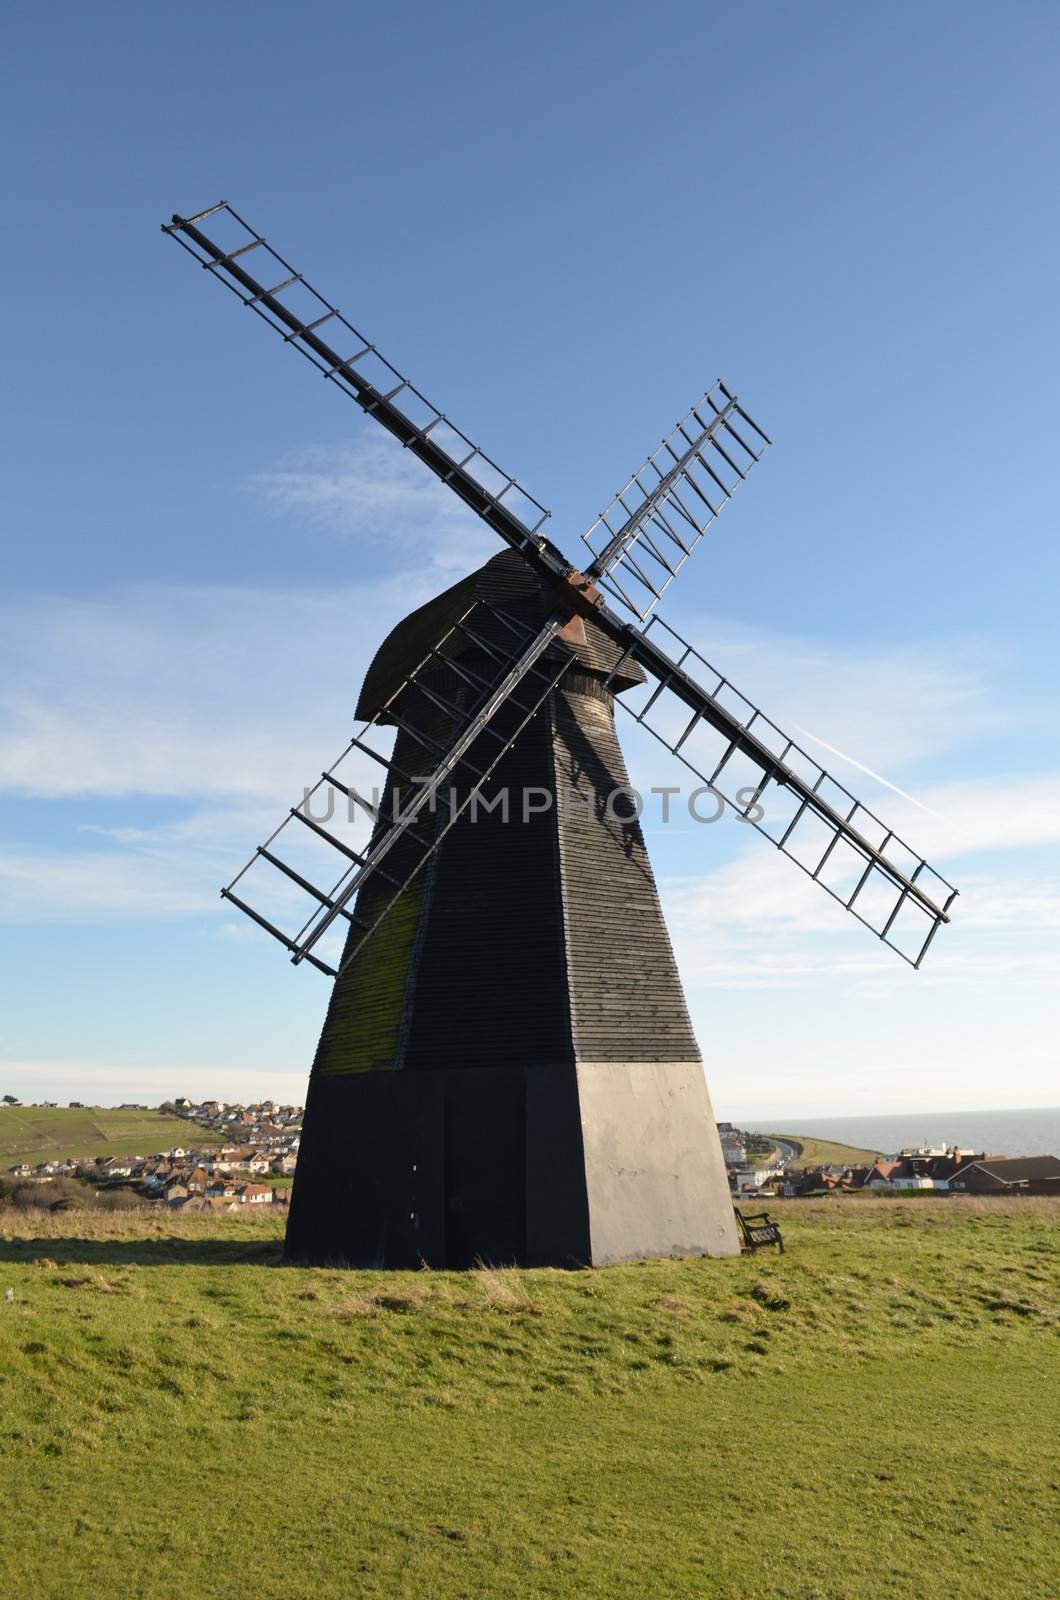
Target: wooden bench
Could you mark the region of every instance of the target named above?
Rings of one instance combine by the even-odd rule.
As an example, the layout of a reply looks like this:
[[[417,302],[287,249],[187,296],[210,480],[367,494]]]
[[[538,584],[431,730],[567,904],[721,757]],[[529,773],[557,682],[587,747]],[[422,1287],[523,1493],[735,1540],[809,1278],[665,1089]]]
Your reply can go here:
[[[739,1209],[734,1207],[742,1238],[743,1249],[752,1252],[771,1245],[777,1245],[780,1254],[785,1249],[778,1222],[770,1220],[768,1212],[745,1216]]]

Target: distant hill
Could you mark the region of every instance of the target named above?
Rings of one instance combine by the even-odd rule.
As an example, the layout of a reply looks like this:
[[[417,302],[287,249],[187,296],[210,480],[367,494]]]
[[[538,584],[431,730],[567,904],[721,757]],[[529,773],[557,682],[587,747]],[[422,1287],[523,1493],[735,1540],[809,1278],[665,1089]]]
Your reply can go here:
[[[20,1162],[33,1165],[46,1160],[76,1156],[148,1155],[182,1144],[203,1145],[219,1141],[218,1135],[188,1123],[184,1119],[147,1110],[123,1110],[101,1107],[72,1108],[24,1106],[0,1106],[0,1171]]]
[[[804,1166],[851,1165],[871,1165],[880,1153],[865,1149],[818,1138],[803,1133],[798,1135],[778,1132],[767,1136],[797,1147],[799,1152],[794,1165],[800,1167]]]

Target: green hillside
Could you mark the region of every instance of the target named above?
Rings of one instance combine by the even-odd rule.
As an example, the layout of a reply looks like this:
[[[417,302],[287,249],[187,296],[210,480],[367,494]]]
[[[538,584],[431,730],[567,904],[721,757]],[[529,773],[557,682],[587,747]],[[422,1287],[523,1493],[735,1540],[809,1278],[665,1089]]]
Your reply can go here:
[[[871,1165],[880,1152],[873,1151],[817,1138],[804,1134],[799,1135],[777,1132],[767,1136],[801,1147],[795,1166],[844,1165]]]
[[[152,1111],[125,1111],[101,1107],[88,1107],[84,1109],[0,1106],[0,1171],[21,1161],[33,1165],[42,1161],[73,1156],[147,1155],[193,1141],[196,1145],[217,1142],[218,1135],[194,1128],[182,1119]]]
[[[616,1600],[857,1600],[881,1586],[910,1594],[931,1592],[1044,1600],[1055,1593],[1060,1421],[1060,1202],[953,1199],[929,1205],[868,1199],[855,1206],[807,1202],[782,1209],[789,1254],[728,1261],[653,1262],[605,1270],[382,1274],[282,1267],[276,1217],[0,1213],[0,1273],[13,1298],[0,1300],[0,1490],[5,1504],[0,1583],[35,1600],[79,1600],[134,1588],[159,1600],[212,1593],[226,1574],[257,1600],[348,1595],[360,1600]]]

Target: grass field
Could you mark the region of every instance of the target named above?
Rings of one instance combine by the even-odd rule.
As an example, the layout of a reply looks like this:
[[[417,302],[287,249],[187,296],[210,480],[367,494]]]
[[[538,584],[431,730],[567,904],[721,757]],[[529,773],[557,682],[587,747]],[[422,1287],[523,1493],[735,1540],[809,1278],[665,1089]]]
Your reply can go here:
[[[2,1215],[0,1329],[0,1470],[5,1508],[0,1581],[39,1600],[131,1590],[173,1600],[233,1586],[259,1600],[299,1599],[536,1600],[540,1597],[738,1597],[745,1600],[854,1600],[880,1584],[902,1591],[1055,1600],[1060,1559],[1060,1263],[1057,1202],[794,1203],[783,1211],[789,1254],[732,1261],[655,1262],[601,1271],[379,1274],[286,1268],[279,1264],[279,1220],[270,1216]]]
[[[0,1171],[20,1161],[33,1165],[46,1160],[76,1156],[150,1155],[182,1144],[204,1145],[218,1141],[218,1135],[194,1127],[183,1120],[151,1111],[125,1111],[100,1107],[77,1108],[0,1107]]]
[[[804,1134],[795,1135],[778,1132],[768,1136],[801,1146],[801,1150],[796,1166],[841,1165],[870,1165],[880,1153],[873,1151],[812,1137]]]

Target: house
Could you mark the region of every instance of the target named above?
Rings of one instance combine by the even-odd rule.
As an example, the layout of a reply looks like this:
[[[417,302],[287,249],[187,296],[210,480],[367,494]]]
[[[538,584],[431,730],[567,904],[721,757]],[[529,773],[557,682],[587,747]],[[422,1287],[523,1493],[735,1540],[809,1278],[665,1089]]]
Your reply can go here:
[[[954,1150],[946,1153],[929,1152],[903,1153],[898,1166],[892,1174],[891,1183],[894,1190],[927,1190],[944,1191],[948,1189],[950,1179],[969,1159],[983,1159],[973,1152],[961,1153]]]
[[[869,1189],[888,1190],[892,1189],[892,1176],[901,1164],[899,1160],[877,1160],[869,1169],[862,1187]]]
[[[298,1159],[292,1154],[284,1154],[274,1159],[271,1163],[271,1169],[274,1173],[284,1175],[294,1175]]]
[[[131,1158],[115,1156],[103,1161],[99,1167],[100,1174],[106,1178],[128,1177],[132,1175],[133,1169],[133,1162]]]
[[[248,1183],[240,1186],[237,1191],[237,1198],[240,1203],[247,1204],[254,1204],[271,1203],[274,1191],[270,1185]]]
[[[743,1135],[734,1131],[721,1136],[721,1147],[724,1161],[727,1167],[735,1167],[745,1160],[747,1154],[745,1141]]]
[[[984,1194],[1024,1193],[1031,1194],[1060,1194],[1060,1158],[1050,1155],[1032,1157],[977,1159],[961,1167],[949,1180],[949,1189],[953,1192]]]
[[[171,1182],[164,1188],[164,1200],[167,1205],[178,1205],[189,1198],[188,1191],[183,1184],[176,1182]]]
[[[237,1187],[233,1183],[215,1178],[208,1183],[205,1193],[207,1198],[224,1198],[234,1201],[237,1195]]]
[[[890,1187],[897,1191],[934,1190],[935,1184],[921,1164],[913,1161],[901,1160],[891,1174]]]
[[[832,1193],[840,1188],[843,1174],[828,1166],[822,1166],[817,1168],[808,1170],[802,1192],[814,1191],[820,1193]]]
[[[765,1168],[746,1169],[734,1172],[734,1186],[737,1194],[747,1194],[756,1192],[771,1176],[770,1170]]]

